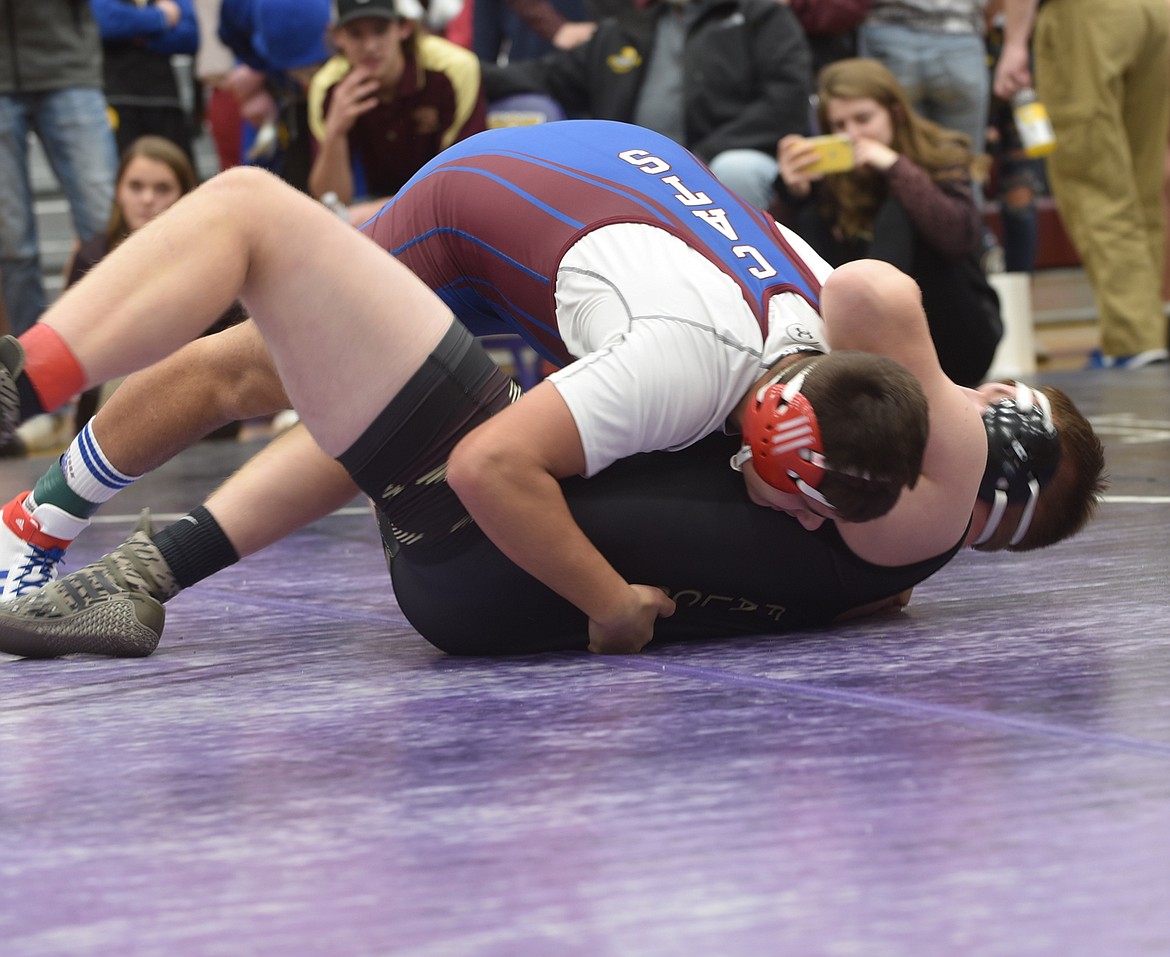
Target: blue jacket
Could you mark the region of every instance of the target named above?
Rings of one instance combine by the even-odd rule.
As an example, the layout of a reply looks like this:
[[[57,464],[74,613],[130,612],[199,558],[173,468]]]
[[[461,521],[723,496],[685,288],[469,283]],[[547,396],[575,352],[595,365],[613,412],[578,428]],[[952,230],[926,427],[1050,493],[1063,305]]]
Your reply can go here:
[[[240,62],[260,72],[272,72],[273,68],[256,49],[253,43],[255,25],[254,0],[224,0],[221,6],[218,33],[219,38],[233,53]]]
[[[153,4],[140,7],[131,0],[90,0],[94,16],[97,22],[103,43],[143,41],[146,49],[160,55],[193,54],[198,50],[199,36],[198,23],[192,0],[175,0],[181,11],[180,21],[172,28],[167,30],[165,15]]]
[[[271,74],[281,72],[290,64],[276,62],[266,53],[257,37],[261,19],[256,0],[222,0],[218,32],[219,38],[242,63],[260,72]],[[311,52],[319,53],[319,63],[324,63],[331,54],[324,44],[324,39],[330,15],[330,0],[286,0],[267,9],[270,28],[275,25],[271,19],[279,14],[284,16],[275,32],[285,41],[300,39],[300,45],[310,46]]]

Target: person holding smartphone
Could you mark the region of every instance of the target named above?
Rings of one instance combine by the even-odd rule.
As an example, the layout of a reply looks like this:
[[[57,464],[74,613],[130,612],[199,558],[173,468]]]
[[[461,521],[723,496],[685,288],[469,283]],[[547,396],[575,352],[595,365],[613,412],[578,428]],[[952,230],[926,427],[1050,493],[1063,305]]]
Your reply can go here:
[[[989,370],[1003,330],[998,298],[986,279],[980,262],[982,226],[972,189],[974,159],[968,138],[916,114],[897,80],[884,65],[873,59],[850,58],[827,65],[818,76],[818,119],[826,137],[785,136],[778,145],[778,220],[796,230],[833,267],[865,257],[889,262],[914,278],[920,287],[930,330],[943,370],[958,384],[977,385]],[[833,138],[847,137],[851,150],[844,163],[834,162],[841,150]]]

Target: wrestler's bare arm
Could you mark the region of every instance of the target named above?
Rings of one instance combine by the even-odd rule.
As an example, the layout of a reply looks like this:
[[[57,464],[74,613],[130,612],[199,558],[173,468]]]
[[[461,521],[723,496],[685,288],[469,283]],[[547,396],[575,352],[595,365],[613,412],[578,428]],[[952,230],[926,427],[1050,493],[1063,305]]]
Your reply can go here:
[[[546,381],[463,439],[452,454],[448,467],[448,481],[477,523],[507,557],[586,613],[590,621],[590,650],[602,652],[636,652],[651,640],[656,619],[674,613],[674,603],[656,588],[628,584],[575,524],[557,479],[583,473],[586,457],[571,413],[553,384]]]
[[[914,489],[904,490],[894,510],[876,520],[860,524],[839,524],[840,531],[852,550],[864,559],[883,565],[907,564],[940,554],[959,541],[969,520],[986,459],[986,439],[980,415],[965,391],[945,376],[937,360],[916,282],[895,268],[879,261],[863,260],[838,268],[823,286],[822,305],[831,346],[835,349],[855,349],[888,356],[908,368],[919,380],[929,405],[929,436],[920,479]]]

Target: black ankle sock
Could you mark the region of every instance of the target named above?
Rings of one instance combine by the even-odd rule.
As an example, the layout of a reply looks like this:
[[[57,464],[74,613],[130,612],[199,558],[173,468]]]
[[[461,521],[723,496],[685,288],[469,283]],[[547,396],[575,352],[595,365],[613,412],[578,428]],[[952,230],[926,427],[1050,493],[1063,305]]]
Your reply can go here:
[[[238,561],[238,554],[210,512],[204,506],[199,506],[187,515],[157,533],[153,540],[182,588],[189,587]]]
[[[43,414],[46,410],[27,376],[23,374],[17,377],[16,382],[19,398],[21,419],[25,420],[33,416]]]

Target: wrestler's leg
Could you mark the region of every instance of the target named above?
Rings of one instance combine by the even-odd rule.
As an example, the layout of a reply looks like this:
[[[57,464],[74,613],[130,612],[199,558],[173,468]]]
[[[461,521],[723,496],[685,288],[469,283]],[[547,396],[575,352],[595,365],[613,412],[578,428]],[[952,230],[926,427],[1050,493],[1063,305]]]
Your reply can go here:
[[[0,577],[3,599],[21,596],[55,579],[66,549],[103,504],[128,485],[226,423],[273,413],[289,404],[256,326],[248,321],[212,336],[201,338],[145,370],[128,377],[71,444],[63,456],[46,470],[31,492],[21,492],[0,511]]]
[[[48,407],[61,402],[63,394],[137,370],[168,355],[204,330],[236,297],[242,299],[264,337],[291,401],[324,449],[336,455],[350,445],[419,366],[450,324],[451,314],[417,278],[368,239],[352,230],[320,205],[260,170],[238,167],[213,178],[122,244],[45,313],[38,334],[24,339],[29,379]]]
[[[93,419],[93,433],[110,462],[123,473],[138,476],[153,470],[216,429],[232,422],[268,415],[288,407],[288,400],[262,338],[253,322],[245,322],[213,335],[199,338],[158,363],[126,378]]]
[[[142,531],[94,563],[0,607],[0,652],[40,657],[89,652],[126,656],[150,654],[158,644],[165,616],[162,604],[175,594],[351,499],[359,487],[378,501],[402,547],[424,550],[457,545],[470,518],[441,475],[450,450],[471,430],[521,396],[519,388],[473,342],[466,329],[454,323],[426,361],[365,433],[339,457],[345,468],[320,449],[302,426],[276,441],[229,480],[206,503],[155,535]]]
[[[112,593],[138,589],[161,602],[314,521],[345,505],[358,494],[358,489],[343,467],[319,448],[303,425],[299,424],[266,446],[219,487],[203,504],[155,534],[140,532],[102,560],[111,571]],[[88,570],[82,569],[58,583],[68,588],[68,579],[85,580]]]
[[[342,465],[321,450],[303,426],[298,425],[270,443],[208,497],[204,504],[231,543],[239,558],[246,557],[345,505],[360,493]]]
[[[118,548],[93,563],[21,599],[0,605],[0,652],[31,657],[48,657],[83,652],[129,657],[152,654],[161,636],[165,615],[162,603],[184,589],[352,500],[358,490],[343,468],[320,449],[303,426],[299,425],[266,446],[199,507],[154,535],[140,529]]]

